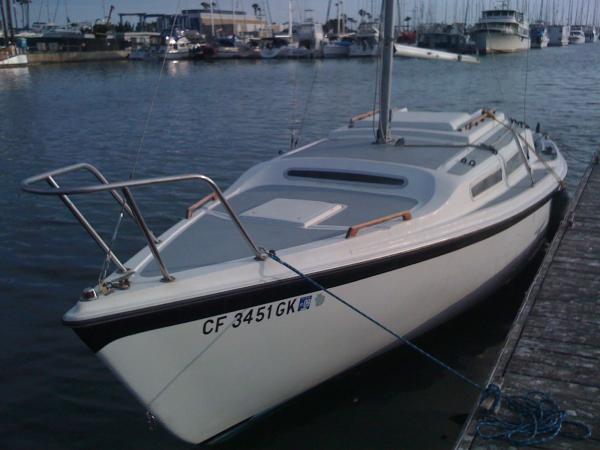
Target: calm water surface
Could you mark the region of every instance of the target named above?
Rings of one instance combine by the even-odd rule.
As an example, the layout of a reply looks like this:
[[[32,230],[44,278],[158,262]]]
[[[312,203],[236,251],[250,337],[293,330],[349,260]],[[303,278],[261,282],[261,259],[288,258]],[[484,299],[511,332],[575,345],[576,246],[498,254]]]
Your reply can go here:
[[[189,448],[162,429],[148,431],[143,409],[69,329],[60,326],[61,315],[73,304],[83,287],[95,284],[103,257],[57,199],[23,195],[18,188],[22,178],[45,170],[80,161],[94,163],[113,180],[127,177],[133,165],[145,119],[158,77],[158,64],[124,63],[48,66],[0,71],[0,286],[2,309],[0,320],[0,449],[125,448],[168,449]],[[290,123],[302,127],[301,140],[305,144],[346,123],[352,115],[373,109],[375,62],[358,60],[265,62],[183,63],[169,64],[161,83],[136,171],[140,177],[203,171],[225,187],[251,166],[288,149]],[[386,354],[327,383],[278,409],[214,448],[441,449],[450,448],[477,394],[469,387],[402,347]],[[472,111],[482,107],[496,108],[523,119],[526,69],[528,65],[527,120],[533,127],[538,120],[560,144],[570,164],[568,183],[573,190],[600,138],[600,45],[586,45],[484,59],[479,66],[411,60],[396,60],[393,104],[411,109]],[[529,272],[474,309],[419,339],[420,345],[480,382],[484,382],[532,274],[533,265]],[[186,207],[205,194],[192,185],[141,191],[138,198],[148,221],[159,232],[182,216]],[[105,196],[91,202],[85,198],[82,206],[103,233],[110,234],[118,212]],[[117,252],[129,256],[143,244],[129,223],[121,231]]]

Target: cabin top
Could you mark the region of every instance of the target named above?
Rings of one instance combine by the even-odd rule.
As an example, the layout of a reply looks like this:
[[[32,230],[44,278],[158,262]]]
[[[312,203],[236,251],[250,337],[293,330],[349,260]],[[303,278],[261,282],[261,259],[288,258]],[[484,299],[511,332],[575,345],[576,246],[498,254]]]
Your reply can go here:
[[[495,9],[493,10],[486,10],[482,12],[482,21],[509,20],[515,20],[521,23],[524,19],[524,14],[515,10],[505,9]]]

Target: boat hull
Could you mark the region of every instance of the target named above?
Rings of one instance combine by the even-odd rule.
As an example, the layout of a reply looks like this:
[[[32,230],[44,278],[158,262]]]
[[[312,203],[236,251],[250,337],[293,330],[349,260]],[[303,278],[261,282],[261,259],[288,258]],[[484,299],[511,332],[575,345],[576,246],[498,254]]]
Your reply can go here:
[[[478,52],[483,54],[498,53],[508,53],[524,51],[530,48],[530,38],[516,34],[506,34],[488,31],[481,31],[472,34],[472,38],[474,39]]]
[[[202,442],[309,389],[398,342],[333,298],[318,293],[307,283],[297,280],[296,284],[303,282],[303,292],[281,286],[280,295],[245,292],[252,303],[241,306],[233,300],[219,303],[230,309],[208,310],[203,317],[191,319],[187,313],[180,314],[180,324],[154,316],[154,325],[144,328],[142,316],[129,334],[117,320],[112,320],[107,328],[82,327],[76,330],[89,346],[93,336],[96,343],[91,345],[99,356],[148,409],[176,436],[191,443]],[[440,243],[444,250],[432,246],[419,250],[403,264],[389,256],[383,261],[367,261],[351,276],[342,269],[336,269],[337,278],[326,283],[338,295],[402,335],[411,335],[456,312],[464,305],[484,296],[504,282],[520,263],[527,260],[545,233],[550,213],[550,199],[546,198],[517,216],[480,233],[463,237],[461,241]],[[104,329],[114,334],[109,340],[97,335]],[[368,269],[376,264],[379,270]]]
[[[550,39],[549,44],[550,47],[559,46],[569,46],[569,40],[570,28],[569,26],[553,25],[554,26],[549,26],[548,30]]]
[[[547,48],[549,44],[549,39],[546,37],[537,37],[531,39],[531,48],[536,48],[538,49]]]
[[[274,48],[263,48],[260,53],[260,57],[263,59],[273,59],[284,58],[288,56],[289,51],[288,47],[278,47]]]
[[[21,54],[19,55],[11,56],[0,60],[0,68],[6,68],[24,66],[28,65],[28,56],[25,54]]]
[[[378,44],[374,45],[363,44],[359,43],[354,43],[356,44],[351,45],[348,53],[349,57],[374,57],[379,55],[379,48]]]
[[[573,36],[569,37],[569,45],[578,45],[585,44],[586,42],[585,37],[583,36]]]
[[[328,44],[323,47],[323,58],[341,58],[348,57],[350,52],[349,46],[338,45],[334,44]]]

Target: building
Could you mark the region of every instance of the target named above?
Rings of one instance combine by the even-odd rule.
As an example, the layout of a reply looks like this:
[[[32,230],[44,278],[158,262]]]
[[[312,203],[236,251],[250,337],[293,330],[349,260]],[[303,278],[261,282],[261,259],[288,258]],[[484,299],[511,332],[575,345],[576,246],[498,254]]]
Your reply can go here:
[[[196,30],[208,36],[223,36],[248,34],[253,35],[257,35],[263,30],[268,29],[268,24],[262,17],[250,16],[244,11],[240,10],[227,10],[207,9],[192,9],[188,10],[183,10],[180,17],[182,27],[187,29]]]

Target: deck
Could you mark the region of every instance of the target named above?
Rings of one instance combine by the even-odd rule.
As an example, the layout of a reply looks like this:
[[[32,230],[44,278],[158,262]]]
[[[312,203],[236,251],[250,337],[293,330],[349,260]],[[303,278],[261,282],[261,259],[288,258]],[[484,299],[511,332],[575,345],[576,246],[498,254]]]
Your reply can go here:
[[[498,384],[506,394],[521,394],[534,390],[545,392],[552,396],[572,419],[585,422],[592,427],[592,438],[586,441],[574,440],[560,437],[543,445],[528,448],[588,450],[600,449],[600,219],[600,168],[597,155],[586,172],[540,268],[525,298],[488,382]],[[504,442],[483,440],[473,435],[480,412],[479,407],[475,406],[455,446],[455,450],[470,450],[515,448]]]

